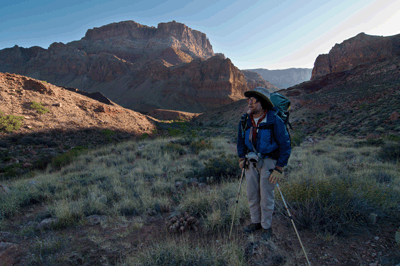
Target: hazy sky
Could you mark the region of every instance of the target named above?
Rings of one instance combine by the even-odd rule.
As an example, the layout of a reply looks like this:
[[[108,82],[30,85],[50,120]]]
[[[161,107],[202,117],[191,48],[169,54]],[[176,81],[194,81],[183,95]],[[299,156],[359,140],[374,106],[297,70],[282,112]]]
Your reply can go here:
[[[113,1],[97,0],[88,1],[80,0],[58,1],[42,0],[28,1],[14,0],[1,3],[0,16],[0,49],[8,48],[16,45],[27,48],[36,45],[47,49],[52,42],[66,43],[81,39],[89,29],[120,21],[131,20],[144,25],[157,27],[158,23],[174,20],[206,34],[212,44],[214,52],[223,53],[240,69],[261,68],[273,69],[298,68],[312,68],[318,54],[327,53],[333,46],[362,32],[372,35],[390,36],[400,33],[400,0],[305,0],[301,1],[287,0],[262,1],[250,0],[203,0],[199,1],[167,0],[117,0]]]

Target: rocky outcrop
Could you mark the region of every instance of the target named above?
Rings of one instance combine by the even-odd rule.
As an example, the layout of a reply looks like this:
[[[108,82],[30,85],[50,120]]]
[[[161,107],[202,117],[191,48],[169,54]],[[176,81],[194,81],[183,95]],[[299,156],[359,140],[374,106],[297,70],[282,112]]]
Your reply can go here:
[[[347,40],[340,44],[336,44],[330,51],[329,54],[323,54],[318,56],[314,64],[311,80],[313,80],[321,76],[333,73],[337,73],[349,70],[359,65],[370,63],[400,55],[400,34],[388,37],[368,35],[364,33],[361,33],[356,36]]]
[[[90,93],[99,92],[112,101],[136,111],[147,112],[153,109],[164,109],[188,112],[202,112],[211,108],[244,98],[242,93],[262,80],[246,79],[243,73],[234,66],[231,61],[220,54],[214,56],[211,44],[204,33],[191,29],[185,25],[174,21],[166,23],[160,23],[157,28],[145,26],[132,21],[124,21],[88,30],[85,36],[80,40],[65,44],[61,43],[53,43],[47,50],[39,47],[23,48],[17,46],[0,51],[0,72],[17,73],[64,87],[72,87]]]
[[[374,88],[379,91],[382,86],[378,83],[387,84],[399,84],[400,80],[400,56],[395,56],[384,60],[356,66],[350,70],[340,72],[336,72],[317,77],[307,82],[302,83],[289,88],[282,92],[287,96],[295,96],[311,94],[319,91],[323,96],[323,92],[341,88],[346,86],[346,84],[364,84],[364,86],[370,86],[374,83]],[[362,85],[357,85],[358,88]]]
[[[112,50],[116,51],[120,51],[119,57],[124,58],[123,53],[131,54],[133,52],[138,55],[143,51],[147,50],[163,50],[169,47],[175,48],[195,57],[208,58],[214,55],[212,47],[208,39],[205,34],[188,27],[184,24],[173,21],[166,23],[159,23],[157,28],[142,25],[133,21],[122,21],[124,22],[114,23],[98,28],[88,30],[85,37],[80,41],[73,44],[79,49],[85,50],[91,53],[95,53]]]
[[[285,89],[305,81],[309,81],[311,77],[311,73],[312,69],[304,68],[294,68],[278,70],[271,70],[259,68],[260,69],[248,69],[248,71],[256,72],[262,76],[262,78],[266,80],[275,86],[280,89]]]

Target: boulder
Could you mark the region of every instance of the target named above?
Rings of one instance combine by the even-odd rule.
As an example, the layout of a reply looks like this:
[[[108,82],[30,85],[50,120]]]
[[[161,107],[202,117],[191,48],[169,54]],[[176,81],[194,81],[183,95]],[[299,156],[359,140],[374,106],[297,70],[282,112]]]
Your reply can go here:
[[[52,227],[58,223],[58,219],[56,218],[49,218],[42,220],[36,227],[37,230],[44,230],[52,228]]]

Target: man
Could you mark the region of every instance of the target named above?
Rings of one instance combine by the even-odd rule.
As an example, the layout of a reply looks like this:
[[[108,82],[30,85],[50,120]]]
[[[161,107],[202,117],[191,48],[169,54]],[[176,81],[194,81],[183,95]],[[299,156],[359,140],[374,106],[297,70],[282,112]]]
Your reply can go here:
[[[269,98],[270,94],[268,90],[264,88],[258,87],[251,91],[247,91],[243,94],[247,97],[247,116],[239,126],[237,147],[240,167],[245,169],[245,174],[247,182],[247,193],[252,223],[244,228],[244,233],[251,233],[262,228],[261,239],[268,240],[272,235],[272,231],[271,226],[274,207],[274,189],[276,185],[283,177],[283,169],[287,164],[291,151],[290,139],[285,125],[281,118],[276,114],[273,104]]]

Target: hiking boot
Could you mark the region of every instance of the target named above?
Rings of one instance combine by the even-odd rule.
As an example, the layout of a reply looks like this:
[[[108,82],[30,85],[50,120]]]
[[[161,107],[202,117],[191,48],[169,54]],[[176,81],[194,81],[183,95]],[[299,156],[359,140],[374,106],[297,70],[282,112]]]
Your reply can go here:
[[[261,239],[265,241],[268,241],[272,236],[272,228],[270,228],[266,229],[262,228]]]
[[[249,225],[245,227],[244,227],[243,231],[246,233],[252,233],[256,231],[257,230],[261,229],[262,227],[260,223],[253,223]]]

